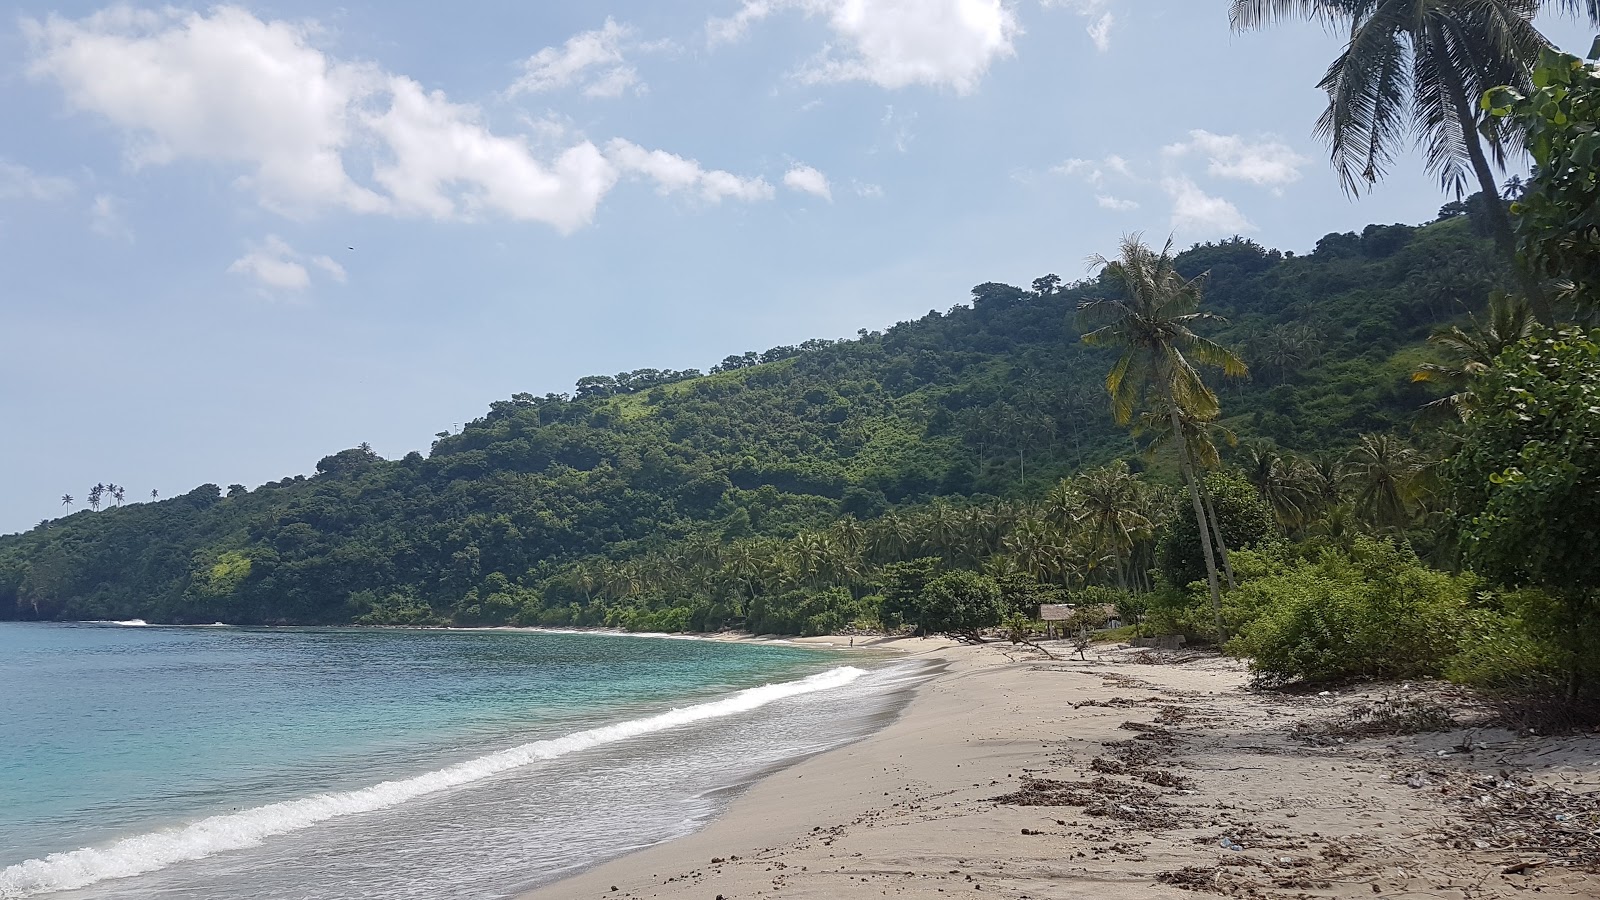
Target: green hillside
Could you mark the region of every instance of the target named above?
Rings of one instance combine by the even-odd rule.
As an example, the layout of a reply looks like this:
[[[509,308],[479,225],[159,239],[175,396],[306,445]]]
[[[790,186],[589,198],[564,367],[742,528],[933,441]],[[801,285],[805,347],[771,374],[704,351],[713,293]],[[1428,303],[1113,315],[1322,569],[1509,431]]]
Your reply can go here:
[[[888,583],[874,573],[931,553],[959,567],[954,536],[938,547],[928,533],[893,537],[906,521],[938,531],[956,512],[989,509],[987,531],[966,537],[995,551],[1018,541],[1029,500],[1046,503],[1067,476],[1122,459],[1141,471],[1147,459],[1107,414],[1103,381],[1112,356],[1081,344],[1073,316],[1078,304],[1116,289],[1096,279],[1066,285],[1050,275],[1027,288],[991,283],[973,288],[973,302],[847,341],[820,341],[728,358],[709,373],[644,371],[581,380],[575,395],[513,396],[422,454],[386,461],[359,447],[322,458],[315,474],[248,490],[205,485],[170,500],[81,511],[0,540],[0,618],[258,623],[406,622],[616,624],[632,627],[705,628],[731,623],[800,631],[872,613]],[[1211,272],[1204,306],[1229,320],[1208,335],[1240,350],[1254,371],[1251,379],[1218,384],[1227,427],[1303,452],[1348,447],[1363,433],[1408,429],[1430,394],[1410,380],[1431,328],[1483,306],[1504,270],[1459,204],[1459,214],[1425,226],[1371,226],[1360,234],[1329,234],[1310,255],[1282,254],[1241,239],[1193,247],[1178,258],[1184,274]],[[1035,582],[1046,587],[1143,578],[1131,562],[1111,570],[1039,571]],[[836,549],[806,550],[813,539]]]

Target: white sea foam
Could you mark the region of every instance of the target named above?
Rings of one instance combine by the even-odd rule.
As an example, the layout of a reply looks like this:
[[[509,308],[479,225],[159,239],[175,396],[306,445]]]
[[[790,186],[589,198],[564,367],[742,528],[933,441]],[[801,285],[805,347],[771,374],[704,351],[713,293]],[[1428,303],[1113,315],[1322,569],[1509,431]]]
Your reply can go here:
[[[142,619],[129,619],[131,620],[113,621],[111,624],[127,627],[147,627],[148,623]]]
[[[158,870],[176,863],[259,845],[269,837],[302,830],[331,819],[384,809],[446,789],[462,786],[528,765],[626,739],[754,710],[781,699],[844,687],[867,673],[847,665],[795,681],[750,688],[719,699],[554,738],[527,743],[414,777],[390,781],[353,791],[322,794],[207,818],[188,825],[126,838],[103,846],[58,853],[12,865],[0,871],[0,898],[19,898],[83,887],[104,880],[134,876]]]

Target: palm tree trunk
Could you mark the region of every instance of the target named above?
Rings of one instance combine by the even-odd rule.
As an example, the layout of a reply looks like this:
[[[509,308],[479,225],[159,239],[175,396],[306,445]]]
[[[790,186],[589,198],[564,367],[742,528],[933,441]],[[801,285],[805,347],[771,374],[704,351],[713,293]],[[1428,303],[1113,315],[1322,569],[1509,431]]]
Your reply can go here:
[[[1537,318],[1545,325],[1554,325],[1553,309],[1539,282],[1517,259],[1515,237],[1506,207],[1501,198],[1499,185],[1486,157],[1477,127],[1478,120],[1475,103],[1467,97],[1466,88],[1455,67],[1442,63],[1439,67],[1462,130],[1465,148],[1484,196],[1486,210],[1497,247],[1510,263],[1514,273]],[[1436,27],[1429,30],[1435,56],[1442,61],[1450,58],[1443,34]]]
[[[1206,513],[1210,521],[1215,544],[1220,554],[1226,579],[1230,590],[1236,589],[1237,585],[1231,565],[1230,555],[1220,526],[1209,491],[1204,489],[1202,484],[1202,495]]]
[[[1221,607],[1218,571],[1207,526],[1207,519],[1200,495],[1197,482],[1176,404],[1169,399],[1169,407],[1173,430],[1176,439],[1181,466],[1196,517],[1199,538],[1206,564],[1211,605],[1219,643],[1227,638]]]

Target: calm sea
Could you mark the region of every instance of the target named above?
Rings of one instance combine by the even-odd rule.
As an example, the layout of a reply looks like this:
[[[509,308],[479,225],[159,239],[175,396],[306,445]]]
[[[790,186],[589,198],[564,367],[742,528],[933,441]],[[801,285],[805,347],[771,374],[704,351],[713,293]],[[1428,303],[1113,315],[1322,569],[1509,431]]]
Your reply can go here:
[[[926,671],[911,663],[864,659],[805,648],[591,634],[415,630],[164,628],[112,623],[73,625],[0,623],[0,898],[500,898],[601,860],[687,832],[715,814],[733,788],[778,765],[859,737],[892,715]]]

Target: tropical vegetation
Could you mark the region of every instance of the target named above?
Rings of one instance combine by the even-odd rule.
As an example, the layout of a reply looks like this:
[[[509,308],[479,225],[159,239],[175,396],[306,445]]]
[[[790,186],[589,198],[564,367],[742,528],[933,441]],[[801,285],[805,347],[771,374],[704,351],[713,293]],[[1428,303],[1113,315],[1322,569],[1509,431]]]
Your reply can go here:
[[[365,444],[323,457],[314,473],[256,487],[204,485],[178,497],[125,504],[124,487],[95,483],[82,510],[63,493],[64,516],[0,540],[0,618],[323,624],[608,626],[633,630],[818,634],[853,628],[952,634],[972,641],[1001,624],[1023,636],[1041,604],[1074,603],[1088,622],[1107,608],[1136,629],[1183,633],[1248,657],[1264,682],[1445,675],[1496,689],[1585,697],[1600,679],[1600,371],[1600,332],[1577,324],[1600,313],[1600,69],[1554,51],[1530,23],[1542,4],[1525,0],[1234,0],[1234,23],[1244,29],[1303,14],[1348,31],[1350,41],[1322,83],[1330,103],[1319,126],[1340,179],[1353,191],[1377,180],[1406,140],[1418,140],[1446,189],[1481,188],[1425,225],[1379,225],[1325,236],[1308,255],[1280,252],[1239,237],[1180,250],[1129,235],[1080,282],[1045,274],[1026,288],[990,281],[964,301],[884,330],[728,356],[706,372],[647,369],[579,379],[572,393],[516,394],[422,452],[386,461]],[[1492,171],[1526,148],[1535,166],[1507,203]],[[1600,17],[1593,3],[1550,4]]]

